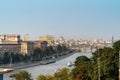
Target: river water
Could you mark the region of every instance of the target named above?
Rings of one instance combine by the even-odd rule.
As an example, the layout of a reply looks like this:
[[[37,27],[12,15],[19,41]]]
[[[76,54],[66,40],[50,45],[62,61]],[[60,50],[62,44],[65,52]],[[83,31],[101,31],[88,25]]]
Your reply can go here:
[[[67,63],[70,62],[74,63],[74,62],[78,56],[84,55],[90,58],[92,55],[91,53],[76,53],[68,57],[61,60],[57,61],[54,63],[49,64],[45,65],[41,65],[27,68],[16,70],[10,73],[8,73],[4,74],[4,80],[14,80],[14,79],[9,77],[11,73],[12,74],[18,72],[21,70],[25,70],[29,72],[31,75],[33,79],[33,80],[37,80],[36,79],[40,74],[49,75],[53,75],[57,69],[60,69],[65,67],[69,68],[71,68],[67,66]]]

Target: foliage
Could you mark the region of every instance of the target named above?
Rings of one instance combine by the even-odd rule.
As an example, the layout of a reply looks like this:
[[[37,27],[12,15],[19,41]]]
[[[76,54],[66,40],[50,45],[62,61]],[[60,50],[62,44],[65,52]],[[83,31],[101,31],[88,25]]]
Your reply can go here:
[[[120,48],[120,40],[116,41],[113,45],[113,47],[114,51],[119,52]]]
[[[70,78],[69,74],[70,70],[68,68],[64,68],[54,74],[54,77],[58,79],[56,80],[69,80]]]
[[[86,69],[83,67],[78,67],[77,65],[77,67],[73,69],[71,73],[73,78],[73,80],[91,80],[91,79],[88,74]]]
[[[118,66],[119,62],[119,58],[120,48],[120,40],[119,40],[115,42],[113,46],[113,54],[114,52],[113,56],[115,56],[113,58],[115,62],[115,63],[117,66],[118,68],[119,64]]]
[[[78,66],[83,65],[83,62],[86,66],[86,63],[92,61],[90,59],[85,56],[81,56],[77,57],[75,62],[75,66]]]
[[[37,78],[37,80],[72,80],[72,78],[70,74],[70,70],[68,68],[64,68],[56,72],[53,76],[47,75],[39,75]]]
[[[32,56],[33,58],[33,60],[38,61],[41,59],[42,55],[40,48],[35,48]]]
[[[22,55],[20,54],[13,54],[12,57],[12,61],[13,63],[17,62],[17,63],[22,61]]]
[[[25,53],[22,57],[22,61],[25,63],[26,63],[30,60],[30,56],[26,54]]]
[[[97,80],[98,75],[96,75],[98,72],[98,58],[100,58],[100,62],[99,60],[100,66],[100,78],[103,80],[118,80],[118,70],[119,66],[118,68],[119,62],[118,64],[119,60],[119,55],[120,45],[120,41],[118,41],[113,44],[113,48],[108,47],[102,48],[104,49],[99,49],[94,53],[93,54],[92,61],[93,59],[94,64],[93,68],[94,66],[94,71],[95,75],[94,73],[95,77],[94,75],[94,80]]]
[[[81,67],[86,69],[87,73],[90,77],[91,77],[95,76],[91,73],[93,73],[93,64],[92,60],[85,56],[81,56],[77,57],[75,62],[74,63],[76,64],[74,64],[76,68]]]
[[[53,48],[53,46],[48,46],[47,49],[47,56],[50,56],[54,54],[55,52]]]
[[[105,47],[101,49],[97,49],[94,53],[91,54],[94,55],[90,58],[85,57],[87,56],[81,56],[77,58],[76,59],[75,64],[75,68],[71,69],[73,70],[71,72],[70,70],[66,68],[62,69],[54,74],[54,76],[49,76],[50,78],[48,79],[48,76],[41,75],[38,78],[38,80],[94,80],[98,80],[98,66],[101,66],[99,67],[100,69],[100,79],[103,80],[118,80],[118,72],[119,66],[118,68],[119,63],[117,62],[119,62],[119,58],[120,44],[120,40],[114,43],[112,48],[110,47]],[[63,49],[61,45],[58,45],[57,48],[58,52],[61,52]],[[100,65],[97,64],[99,63]]]
[[[3,56],[3,63],[6,64],[10,63],[10,56],[9,52],[5,52]]]
[[[120,40],[114,43],[112,48],[110,47],[106,47],[102,49],[97,49],[93,54],[92,58],[90,58],[90,59],[84,56],[81,56],[76,59],[75,64],[76,67],[73,69],[72,73],[74,76],[73,75],[74,79],[76,75],[77,76],[78,73],[79,75],[79,70],[82,70],[78,68],[80,67],[85,68],[87,71],[87,75],[88,75],[92,78],[90,79],[97,80],[98,78],[98,65],[99,67],[98,62],[100,65],[100,79],[103,80],[118,80],[118,73],[119,65],[118,61],[119,63],[119,58],[120,44]],[[81,74],[82,76],[82,74],[81,72],[79,76],[78,74],[79,78],[78,76],[79,79]],[[86,76],[84,75],[83,75],[84,77]]]
[[[63,46],[59,45],[57,47],[57,53],[61,53],[62,51],[62,47]]]
[[[44,76],[46,75],[39,75],[37,78],[37,80],[54,80],[54,77],[49,75]]]
[[[33,80],[31,78],[31,74],[30,74],[26,71],[20,71],[20,72],[15,74],[16,76],[15,80]]]

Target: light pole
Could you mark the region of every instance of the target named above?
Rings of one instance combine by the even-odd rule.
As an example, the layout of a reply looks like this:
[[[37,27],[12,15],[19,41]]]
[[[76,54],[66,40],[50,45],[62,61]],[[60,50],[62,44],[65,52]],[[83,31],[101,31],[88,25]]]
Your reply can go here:
[[[99,49],[97,47],[98,54],[97,52],[98,56],[98,80],[100,80],[100,56]]]
[[[118,70],[119,74],[119,80],[120,80],[120,49],[119,52],[119,72]]]
[[[10,52],[10,68],[12,68],[12,51],[11,53],[12,48],[9,52]]]
[[[100,74],[101,76],[100,71],[100,56],[99,49],[96,45],[95,47],[97,52],[96,52],[98,56],[97,55],[97,60],[98,66],[97,64],[98,72],[98,80],[100,80]]]

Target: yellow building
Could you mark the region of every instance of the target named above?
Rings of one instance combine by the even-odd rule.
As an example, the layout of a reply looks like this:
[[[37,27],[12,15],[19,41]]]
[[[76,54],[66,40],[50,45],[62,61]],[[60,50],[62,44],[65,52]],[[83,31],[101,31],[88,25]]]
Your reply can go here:
[[[23,34],[22,40],[25,41],[29,41],[29,34],[25,34],[24,36]]]
[[[54,36],[50,35],[47,35],[39,37],[40,42],[41,41],[45,41],[50,42],[54,41]]]
[[[28,54],[28,55],[33,53],[34,47],[34,43],[33,42],[25,41],[23,42],[21,42],[21,54]]]

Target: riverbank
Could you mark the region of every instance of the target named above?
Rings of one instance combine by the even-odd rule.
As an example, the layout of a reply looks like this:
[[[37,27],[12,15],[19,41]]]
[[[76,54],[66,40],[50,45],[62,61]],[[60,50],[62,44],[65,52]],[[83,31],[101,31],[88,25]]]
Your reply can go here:
[[[25,71],[29,72],[30,73],[33,80],[37,80],[37,78],[40,74],[45,75],[54,75],[54,74],[57,69],[61,69],[67,67],[67,68],[71,68],[73,67],[68,67],[67,63],[70,62],[74,62],[78,56],[83,56],[83,55],[90,58],[91,55],[92,57],[92,53],[84,53],[80,52],[76,52],[74,53],[70,53],[71,55],[70,56],[66,55],[66,58],[59,59],[59,60],[54,63],[46,65],[39,65],[31,67],[20,69],[12,71],[14,72],[6,73],[4,75],[4,80],[12,80],[10,77],[11,74],[15,74],[22,70]]]
[[[46,60],[33,62],[23,63],[12,64],[14,70],[22,69],[25,68],[37,66],[41,65],[45,65],[49,64],[54,63],[59,60],[66,58],[74,54],[75,53],[77,52],[70,52],[72,53],[68,52],[64,52],[64,53],[60,55],[56,55],[58,56],[53,59],[50,59]],[[4,66],[0,66],[0,67],[4,68],[8,68],[8,65],[2,65]]]

